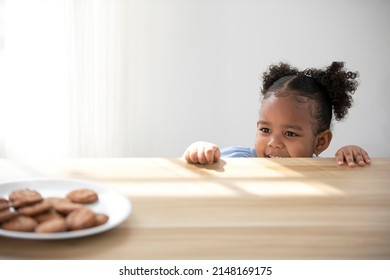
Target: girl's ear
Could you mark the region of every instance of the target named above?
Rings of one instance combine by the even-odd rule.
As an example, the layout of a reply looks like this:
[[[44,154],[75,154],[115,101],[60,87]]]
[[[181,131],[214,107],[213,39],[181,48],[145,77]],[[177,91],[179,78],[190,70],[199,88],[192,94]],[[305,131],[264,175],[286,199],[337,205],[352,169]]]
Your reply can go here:
[[[315,149],[315,153],[317,156],[327,149],[332,139],[332,132],[328,129],[322,132],[321,132],[317,135]]]

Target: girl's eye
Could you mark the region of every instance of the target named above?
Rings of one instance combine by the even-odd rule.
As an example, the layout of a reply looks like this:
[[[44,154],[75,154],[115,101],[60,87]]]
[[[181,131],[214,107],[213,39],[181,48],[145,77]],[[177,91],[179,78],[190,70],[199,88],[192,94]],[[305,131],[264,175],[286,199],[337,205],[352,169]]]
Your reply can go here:
[[[293,132],[289,131],[288,131],[284,133],[286,134],[285,135],[289,137],[293,137],[297,136],[297,134]]]
[[[259,130],[264,133],[270,133],[270,129],[266,128],[260,128]]]

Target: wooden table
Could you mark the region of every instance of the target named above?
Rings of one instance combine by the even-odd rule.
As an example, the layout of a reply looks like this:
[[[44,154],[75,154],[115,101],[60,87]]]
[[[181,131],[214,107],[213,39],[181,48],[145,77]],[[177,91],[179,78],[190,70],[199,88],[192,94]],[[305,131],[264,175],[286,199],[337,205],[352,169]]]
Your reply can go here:
[[[133,206],[133,211],[129,219],[115,229],[93,236],[69,240],[43,241],[14,239],[0,236],[0,258],[5,259],[228,259],[390,259],[390,158],[374,158],[372,165],[362,168],[337,167],[332,159],[223,159],[218,163],[204,166],[187,164],[182,159],[170,158],[139,158],[35,160],[0,159],[0,181],[33,177],[72,178],[88,180],[116,190],[128,196]]]

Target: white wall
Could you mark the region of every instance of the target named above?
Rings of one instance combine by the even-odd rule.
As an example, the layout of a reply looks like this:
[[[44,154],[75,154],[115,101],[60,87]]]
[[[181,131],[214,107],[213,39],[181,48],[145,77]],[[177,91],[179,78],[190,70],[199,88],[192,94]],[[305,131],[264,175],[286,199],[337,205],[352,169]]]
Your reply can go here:
[[[390,94],[388,88],[390,57],[390,1],[384,0],[284,0],[134,0],[98,1],[58,0],[54,1],[0,0],[0,157],[52,156],[157,157],[179,157],[189,144],[197,140],[211,141],[222,147],[236,145],[253,146],[260,100],[261,75],[271,63],[286,61],[299,68],[328,66],[334,60],[345,60],[347,68],[360,72],[361,85],[355,94],[355,102],[346,121],[334,125],[334,138],[330,147],[322,156],[332,156],[340,146],[356,143],[366,149],[371,156],[390,156],[387,140],[390,136],[390,109]],[[76,36],[66,36],[69,23]],[[77,46],[74,52],[67,52],[68,45]],[[78,98],[85,101],[75,105],[71,101]],[[80,89],[73,93],[70,88]],[[89,153],[77,152],[84,149]]]
[[[328,66],[334,60],[345,61],[347,68],[360,72],[361,84],[354,96],[355,102],[346,121],[334,125],[334,140],[323,156],[332,156],[339,147],[349,144],[361,145],[373,156],[390,156],[387,141],[390,137],[390,109],[390,93],[388,87],[390,56],[390,1],[382,0],[335,0],[321,1],[299,0],[292,1],[218,0],[168,0],[139,2],[140,12],[134,15],[138,38],[143,44],[136,58],[142,70],[135,76],[129,74],[129,80],[139,96],[129,104],[137,120],[129,125],[127,137],[132,143],[128,154],[132,156],[180,156],[188,144],[197,140],[209,140],[223,147],[234,145],[252,146],[256,130],[255,126],[259,107],[260,77],[269,64],[285,61],[299,68]]]

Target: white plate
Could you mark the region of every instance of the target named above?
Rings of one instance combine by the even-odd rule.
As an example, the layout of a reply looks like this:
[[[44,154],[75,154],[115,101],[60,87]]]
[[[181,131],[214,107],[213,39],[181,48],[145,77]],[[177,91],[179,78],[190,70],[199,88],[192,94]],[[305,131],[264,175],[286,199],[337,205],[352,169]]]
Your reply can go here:
[[[87,188],[95,190],[100,199],[96,202],[86,206],[98,213],[103,213],[109,216],[108,222],[100,226],[81,230],[56,233],[49,233],[19,232],[0,229],[0,236],[27,239],[65,239],[81,237],[97,234],[111,229],[119,225],[127,219],[131,212],[131,203],[125,196],[117,192],[112,191],[102,186],[90,182],[70,179],[29,179],[24,180],[0,183],[0,197],[7,198],[12,191],[19,189],[30,189],[38,191],[44,198],[51,197],[65,197],[67,193],[74,189]]]

